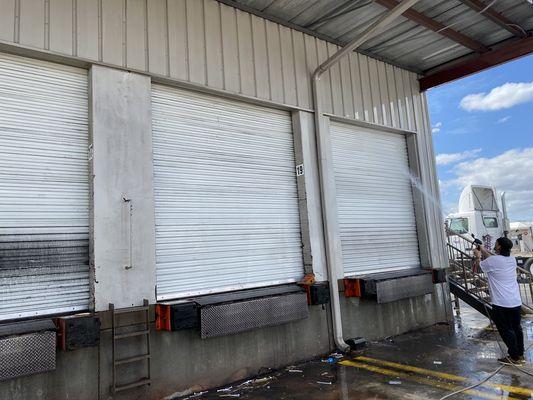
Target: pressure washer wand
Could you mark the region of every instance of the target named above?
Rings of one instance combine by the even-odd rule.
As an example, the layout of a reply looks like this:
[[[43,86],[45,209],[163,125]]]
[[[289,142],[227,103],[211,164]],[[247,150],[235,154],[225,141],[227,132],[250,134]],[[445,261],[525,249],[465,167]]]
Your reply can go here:
[[[474,245],[478,248],[482,245],[483,245],[483,242],[472,234],[471,238],[469,235],[461,234],[448,227],[446,227],[447,231],[452,234],[460,237],[466,241]]]
[[[473,243],[479,251],[480,247],[484,244],[483,243],[480,239],[474,237],[476,236],[472,235],[473,239],[472,245]]]

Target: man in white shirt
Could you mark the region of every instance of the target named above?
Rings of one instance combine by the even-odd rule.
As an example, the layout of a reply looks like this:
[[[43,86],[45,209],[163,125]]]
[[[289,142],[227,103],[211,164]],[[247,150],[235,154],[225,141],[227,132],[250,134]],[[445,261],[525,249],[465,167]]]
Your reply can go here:
[[[521,324],[521,307],[522,303],[516,273],[517,266],[515,258],[509,255],[513,244],[511,240],[503,236],[496,240],[494,250],[497,255],[491,255],[482,245],[474,250],[475,263],[479,265],[488,278],[492,307],[491,317],[496,325],[502,339],[507,346],[509,355],[498,360],[505,363],[521,364],[525,363],[524,354],[524,339]]]

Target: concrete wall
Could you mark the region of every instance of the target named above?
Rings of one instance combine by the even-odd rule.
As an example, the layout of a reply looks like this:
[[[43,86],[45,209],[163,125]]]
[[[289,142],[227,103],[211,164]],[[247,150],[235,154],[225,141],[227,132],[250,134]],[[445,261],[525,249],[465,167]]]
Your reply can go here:
[[[396,335],[422,328],[441,322],[447,322],[451,320],[451,301],[447,284],[434,285],[434,293],[378,305],[375,301],[356,298],[346,298],[341,295],[343,329],[345,338],[354,337],[363,337],[374,340]]]
[[[90,143],[92,147],[91,166],[92,219],[91,224],[91,263],[96,311],[108,310],[110,302],[117,308],[142,305],[143,299],[148,299],[152,305],[155,301],[155,228],[150,94],[151,90],[150,77],[99,66],[92,66],[90,76]]]
[[[0,382],[0,399],[5,400],[44,400],[69,399],[92,400],[98,399],[98,348],[89,348],[67,353],[57,352],[55,371]]]
[[[101,346],[68,352],[58,352],[56,371],[0,382],[0,400],[65,400],[69,399],[84,400],[122,399],[127,400],[158,400],[177,392],[190,390],[200,391],[258,374],[264,368],[277,368],[327,353],[332,347],[329,339],[327,309],[320,306],[311,308],[309,318],[289,324],[224,337],[201,340],[197,331],[165,332],[155,331],[153,325],[151,335],[152,357],[152,385],[134,390],[127,391],[111,396],[110,389],[112,381],[110,313],[102,313]],[[132,368],[120,369],[117,377],[119,381],[132,380],[142,375],[143,370],[140,364]],[[122,347],[118,346],[116,351],[123,356],[138,354],[138,348],[144,344],[133,339],[128,346]],[[134,319],[125,321],[125,325],[136,323]]]
[[[150,386],[128,391],[112,396],[109,391],[112,380],[110,312],[101,313],[102,327],[100,346],[68,352],[58,352],[56,371],[0,382],[0,400],[101,400],[105,399],[132,400],[158,400],[175,393],[197,391],[220,386],[254,375],[267,368],[278,368],[325,354],[334,349],[329,329],[329,306],[311,306],[309,318],[277,327],[272,327],[224,337],[201,340],[197,331],[193,330],[170,332],[155,331],[152,323],[151,339],[152,353],[152,382]],[[392,336],[448,320],[446,295],[447,288],[437,285],[433,294],[380,305],[374,302],[341,297],[345,338],[359,336],[374,339]],[[120,355],[136,354],[144,342],[134,340],[124,347],[116,347]],[[142,365],[118,373],[118,380],[134,379],[143,373]],[[129,319],[123,325],[136,324],[136,319]]]

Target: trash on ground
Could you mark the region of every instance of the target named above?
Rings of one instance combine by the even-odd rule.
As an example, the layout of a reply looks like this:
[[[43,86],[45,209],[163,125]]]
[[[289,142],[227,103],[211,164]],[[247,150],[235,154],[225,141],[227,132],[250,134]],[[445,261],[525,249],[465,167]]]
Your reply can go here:
[[[273,376],[268,376],[266,377],[248,380],[240,384],[235,387],[234,391],[239,390],[251,390],[259,388],[264,387],[272,380],[276,378]]]
[[[388,383],[391,385],[401,385],[401,381],[389,381]]]
[[[442,361],[434,361],[432,362],[436,365],[441,365],[442,363]]]
[[[329,363],[331,364],[335,363],[336,360],[332,357],[328,357],[330,358],[320,360],[324,363]]]
[[[271,376],[266,377],[257,379],[256,379],[252,381],[254,384],[258,384],[267,382],[273,379],[273,377]]]
[[[268,373],[272,373],[274,369],[266,367],[261,367],[258,372],[257,375],[264,375]]]
[[[200,391],[202,392],[198,392],[194,393],[188,397],[187,396],[184,400],[196,398],[201,396],[209,392],[207,391]]]
[[[288,372],[291,373],[303,373],[303,371],[302,370],[294,369],[289,369]]]
[[[347,339],[346,342],[350,347],[352,351],[358,351],[363,349],[368,346],[367,340],[361,337],[357,337],[355,338]]]
[[[318,381],[315,382],[318,384],[327,385],[331,385],[332,383],[333,382]]]

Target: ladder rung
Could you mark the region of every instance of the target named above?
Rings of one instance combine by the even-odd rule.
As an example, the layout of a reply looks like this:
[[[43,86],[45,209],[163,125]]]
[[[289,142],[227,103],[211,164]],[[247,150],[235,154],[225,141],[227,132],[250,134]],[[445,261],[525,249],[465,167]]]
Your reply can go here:
[[[152,382],[149,378],[144,378],[140,380],[129,384],[114,387],[114,391],[116,392],[133,388],[141,386],[148,385]]]
[[[115,315],[118,314],[132,313],[136,312],[147,311],[149,310],[149,306],[139,306],[135,307],[131,307],[119,309],[116,309],[113,311]]]
[[[142,330],[144,331],[139,331],[126,333],[120,334],[116,334],[114,337],[115,340],[125,338],[140,336],[147,335],[149,334],[149,330]]]
[[[136,362],[146,360],[151,358],[151,355],[147,354],[143,354],[145,355],[135,356],[118,360],[115,361],[115,365],[122,365]]]

